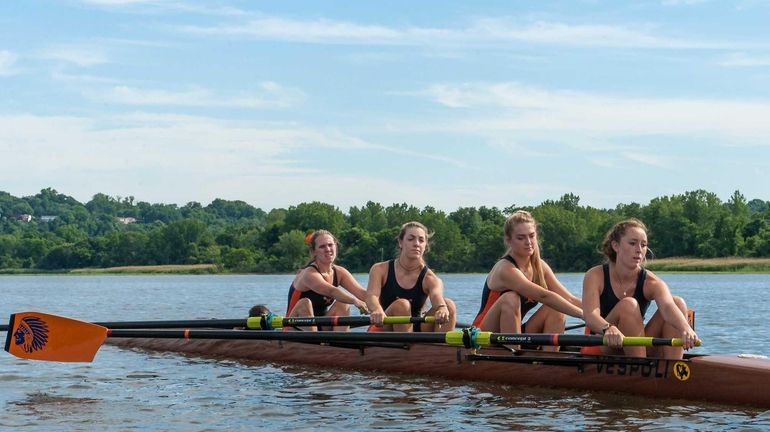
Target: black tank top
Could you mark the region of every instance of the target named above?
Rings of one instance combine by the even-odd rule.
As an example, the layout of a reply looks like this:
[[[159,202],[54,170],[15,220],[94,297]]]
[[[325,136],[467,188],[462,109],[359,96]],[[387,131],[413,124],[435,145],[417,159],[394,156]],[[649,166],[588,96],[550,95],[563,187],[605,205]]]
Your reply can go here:
[[[292,310],[295,304],[299,299],[304,298],[310,299],[313,309],[314,316],[324,316],[335,299],[325,296],[312,290],[302,292],[296,291],[293,282],[289,289],[288,300],[287,315]],[[336,287],[338,284],[336,270],[335,266],[332,266],[333,278],[332,285]],[[321,273],[315,264],[312,263],[303,268],[312,267],[320,274]]]
[[[497,292],[493,292],[488,286],[488,277],[485,281],[482,293],[482,300],[480,308],[475,319],[474,320],[473,325],[479,327],[489,309],[502,294],[513,290],[505,290]],[[536,306],[538,302],[534,300],[527,299],[520,302],[521,308],[520,314],[522,321],[526,314]],[[520,269],[513,258],[509,255],[505,255],[502,259],[506,260],[513,264],[518,269]],[[489,303],[491,297],[493,303]]]
[[[382,308],[387,309],[396,299],[407,299],[411,305],[411,312],[412,316],[420,316],[422,309],[426,302],[427,296],[423,289],[423,280],[428,270],[428,266],[423,266],[414,286],[410,289],[406,289],[400,286],[396,279],[395,264],[395,260],[388,260],[388,275],[384,286],[382,287],[379,300]]]
[[[610,278],[609,264],[605,263],[603,266],[604,280],[604,286],[600,296],[600,313],[602,317],[606,317],[619,301],[612,288]],[[636,285],[633,296],[637,301],[639,305],[641,314],[643,319],[651,302],[644,297],[643,289],[646,277],[646,270],[642,267],[639,272]]]

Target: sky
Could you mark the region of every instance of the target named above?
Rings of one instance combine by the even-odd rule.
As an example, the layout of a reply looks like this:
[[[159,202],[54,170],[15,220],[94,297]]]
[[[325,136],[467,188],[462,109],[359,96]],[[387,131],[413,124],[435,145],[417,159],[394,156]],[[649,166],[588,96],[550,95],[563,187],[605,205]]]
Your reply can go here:
[[[243,201],[267,211],[319,200],[346,211],[373,201],[382,204],[404,203],[451,212],[462,207],[534,206],[572,192],[583,205],[606,208],[704,189],[727,201],[737,189],[748,199],[770,200],[770,9],[770,0],[560,1],[345,1],[32,0],[0,2],[0,190],[21,198],[49,187],[85,203],[98,193],[155,203],[183,205],[193,201],[206,205],[216,198]]]

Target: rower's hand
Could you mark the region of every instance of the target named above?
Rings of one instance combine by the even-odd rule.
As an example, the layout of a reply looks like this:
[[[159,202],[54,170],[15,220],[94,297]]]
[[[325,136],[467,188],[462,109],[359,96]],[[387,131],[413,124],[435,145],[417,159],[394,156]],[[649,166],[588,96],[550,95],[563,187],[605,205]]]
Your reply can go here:
[[[688,328],[682,335],[681,339],[683,344],[682,346],[684,350],[688,350],[693,347],[700,342],[699,338],[692,328]]]
[[[615,326],[611,325],[607,330],[604,335],[605,340],[608,346],[615,349],[622,349],[624,336],[622,332]]]
[[[365,315],[369,314],[368,306],[367,305],[364,301],[358,300],[357,300],[355,305],[358,309],[360,314]]]
[[[378,326],[382,326],[383,324],[384,319],[386,316],[384,310],[380,309],[373,311],[370,314],[370,320],[371,324]]]
[[[449,313],[448,308],[445,306],[437,309],[434,313],[435,322],[438,324],[444,324],[448,322],[449,322]]]

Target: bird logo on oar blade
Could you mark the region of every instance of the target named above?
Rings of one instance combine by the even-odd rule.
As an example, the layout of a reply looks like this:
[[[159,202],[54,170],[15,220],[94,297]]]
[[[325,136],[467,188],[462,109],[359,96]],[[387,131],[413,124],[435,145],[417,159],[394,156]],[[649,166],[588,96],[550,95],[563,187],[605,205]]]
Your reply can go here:
[[[14,334],[15,344],[21,346],[25,353],[30,353],[43,349],[48,341],[48,336],[49,330],[45,321],[37,317],[31,316],[27,316],[22,319]]]

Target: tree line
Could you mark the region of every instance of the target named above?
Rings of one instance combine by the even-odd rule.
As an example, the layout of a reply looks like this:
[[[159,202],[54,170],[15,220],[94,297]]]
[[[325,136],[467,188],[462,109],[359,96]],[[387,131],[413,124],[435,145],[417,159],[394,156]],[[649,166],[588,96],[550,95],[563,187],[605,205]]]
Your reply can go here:
[[[463,207],[448,213],[429,206],[421,209],[403,203],[386,206],[370,201],[359,207],[351,207],[346,213],[331,204],[312,202],[265,211],[238,200],[217,199],[205,206],[195,201],[184,205],[135,202],[134,197],[113,197],[99,193],[85,204],[48,187],[34,196],[18,197],[0,191],[0,269],[58,270],[123,266],[175,264],[214,264],[222,271],[267,273],[293,272],[304,264],[308,256],[305,237],[308,232],[321,228],[331,231],[340,241],[338,262],[355,272],[367,272],[372,263],[395,256],[396,237],[402,223],[412,220],[423,222],[434,234],[426,259],[433,268],[443,272],[486,272],[504,252],[503,224],[508,214],[517,209],[529,210],[539,222],[541,253],[556,271],[583,271],[602,260],[597,248],[609,226],[622,219],[636,216],[648,225],[650,248],[657,258],[684,256],[703,258],[724,257],[770,257],[770,202],[757,199],[748,201],[738,190],[724,203],[712,192],[698,190],[653,199],[647,204],[619,204],[613,209],[600,209],[580,205],[579,197],[571,193],[533,207]]]

